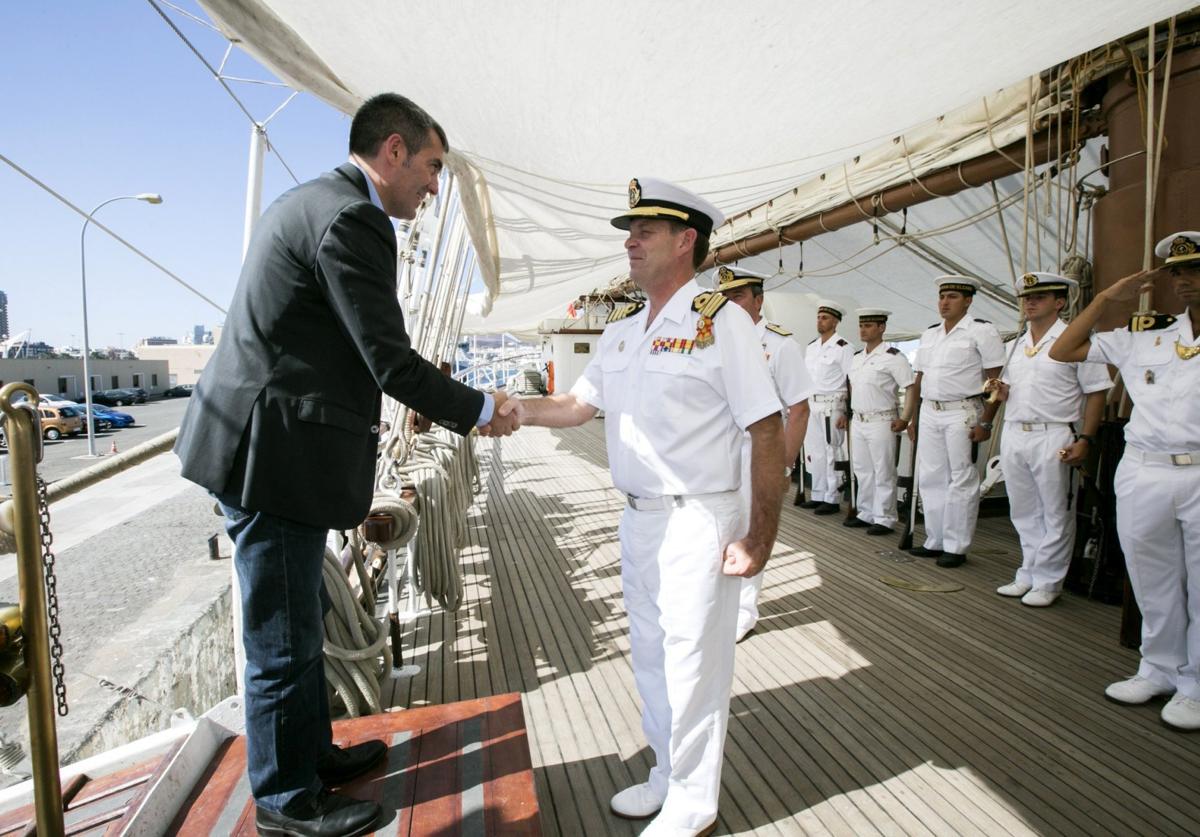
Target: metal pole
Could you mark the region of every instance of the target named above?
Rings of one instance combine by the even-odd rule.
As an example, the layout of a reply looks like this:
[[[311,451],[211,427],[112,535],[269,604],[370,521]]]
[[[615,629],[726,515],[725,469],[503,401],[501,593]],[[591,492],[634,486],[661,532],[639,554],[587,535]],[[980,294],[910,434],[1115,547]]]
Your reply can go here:
[[[248,249],[254,227],[261,210],[262,183],[263,177],[263,163],[266,145],[266,134],[261,124],[252,124],[250,143],[244,226],[243,251],[243,261]]]
[[[36,389],[23,382],[13,382],[0,389],[0,406],[7,418],[7,432],[13,480],[14,532],[18,558],[19,592],[22,629],[25,636],[25,661],[30,677],[30,688],[27,696],[37,833],[57,837],[64,834],[61,787],[51,674],[50,649],[45,586],[42,563],[40,519],[37,494],[35,450],[39,440],[32,410],[12,404],[12,398],[19,392],[24,393],[35,409],[39,398]]]

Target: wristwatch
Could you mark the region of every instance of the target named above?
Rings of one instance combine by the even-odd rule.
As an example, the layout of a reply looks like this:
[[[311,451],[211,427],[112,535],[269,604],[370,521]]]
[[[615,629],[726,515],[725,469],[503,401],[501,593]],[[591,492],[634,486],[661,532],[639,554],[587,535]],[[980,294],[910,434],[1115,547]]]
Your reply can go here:
[[[1086,441],[1090,445],[1094,445],[1096,441],[1095,437],[1085,434],[1080,433],[1074,435],[1074,441],[1078,441],[1082,440]]]
[[[986,422],[982,421],[977,425],[990,432],[993,428],[993,422]]]
[[[785,466],[784,473],[785,477],[790,477],[793,471],[793,466]]]

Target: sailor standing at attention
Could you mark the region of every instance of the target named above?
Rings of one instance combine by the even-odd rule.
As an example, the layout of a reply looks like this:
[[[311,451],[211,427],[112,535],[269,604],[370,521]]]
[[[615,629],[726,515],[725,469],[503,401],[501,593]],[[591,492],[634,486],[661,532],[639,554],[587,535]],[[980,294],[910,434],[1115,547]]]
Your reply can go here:
[[[715,825],[733,671],[738,600],[742,578],[760,574],[774,545],[785,478],[781,406],[750,316],[716,291],[704,292],[693,276],[707,255],[710,230],[724,218],[707,200],[667,182],[645,178],[630,181],[628,210],[611,221],[629,233],[625,244],[631,277],[648,299],[613,311],[594,357],[569,393],[507,402],[505,412],[528,424],[557,427],[580,425],[604,409],[607,450],[614,486],[628,497],[619,528],[623,596],[629,619],[632,667],[642,703],[642,723],[656,761],[646,780],[614,795],[612,812],[627,819],[656,816],[642,835],[707,835]],[[752,501],[748,519],[739,496],[743,434],[750,434]]]
[[[956,567],[964,563],[975,531],[979,501],[978,445],[990,437],[991,424],[982,420],[984,378],[995,378],[1004,363],[1003,343],[995,326],[986,321],[966,316],[981,282],[968,276],[949,275],[937,277],[939,313],[943,319],[922,333],[916,357],[916,391],[921,399],[917,452],[918,486],[923,509],[926,536],[924,544],[910,549],[912,555],[937,558],[938,566]],[[915,440],[915,429],[910,425],[908,433]]]
[[[1026,273],[1018,291],[1028,327],[1011,349],[1006,372],[997,386],[1001,398],[985,407],[984,421],[992,420],[1002,402],[1006,402],[1000,458],[1013,523],[1021,543],[1023,560],[1013,582],[997,588],[998,595],[1018,598],[1027,606],[1045,607],[1057,600],[1070,563],[1076,531],[1075,513],[1068,499],[1072,491],[1071,468],[1086,461],[1104,413],[1105,391],[1112,386],[1106,366],[1099,363],[1064,364],[1051,359],[1049,350],[1068,325],[1058,317],[1068,304],[1070,292],[1079,286],[1075,280],[1051,273]]]
[[[742,268],[723,266],[717,272],[717,290],[748,313],[754,324],[782,410],[784,422],[784,474],[789,477],[804,441],[810,411],[808,399],[814,389],[804,364],[802,350],[789,331],[774,323],[768,322],[762,315],[765,276]],[[765,572],[742,580],[736,637],[739,643],[754,627],[758,618],[758,600]],[[750,436],[746,434],[742,454],[742,501],[748,512],[751,503]]]
[[[1168,236],[1157,244],[1156,255],[1166,261],[1163,269],[1130,275],[1096,295],[1092,303],[1065,329],[1051,349],[1051,357],[1060,362],[1089,360],[1116,365],[1134,406],[1125,431],[1126,448],[1114,478],[1117,504],[1117,528],[1128,574],[1142,617],[1141,662],[1136,676],[1107,686],[1106,697],[1121,704],[1143,704],[1160,695],[1175,694],[1160,712],[1163,723],[1183,731],[1200,730],[1200,232],[1186,231]],[[1131,301],[1146,284],[1171,276],[1175,293],[1188,307],[1179,316],[1135,314],[1129,327],[1088,335],[1110,304]]]
[[[908,359],[896,348],[883,345],[883,338],[890,310],[866,308],[857,310],[860,338],[865,348],[854,354],[850,373],[851,425],[850,429],[852,465],[857,484],[856,515],[842,524],[854,528],[866,527],[866,534],[876,536],[891,534],[897,521],[896,487],[897,477],[896,461],[898,442],[897,434],[905,430],[915,407],[914,373]],[[902,390],[906,394],[903,415],[898,408],[898,396]]]
[[[819,303],[816,321],[818,335],[805,349],[805,363],[815,389],[810,401],[811,407],[808,430],[805,436],[805,463],[812,480],[810,500],[800,505],[804,508],[811,508],[819,516],[838,513],[840,480],[835,468],[836,456],[843,445],[847,419],[847,378],[854,352],[853,347],[837,333],[836,329],[844,316],[844,309],[837,303],[824,300]]]

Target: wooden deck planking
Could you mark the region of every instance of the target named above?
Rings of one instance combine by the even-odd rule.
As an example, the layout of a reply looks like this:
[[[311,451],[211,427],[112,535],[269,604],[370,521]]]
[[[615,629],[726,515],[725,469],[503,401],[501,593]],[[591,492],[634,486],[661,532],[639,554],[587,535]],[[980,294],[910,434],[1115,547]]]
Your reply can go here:
[[[1200,737],[1175,734],[1157,723],[1157,707],[1118,708],[1102,700],[1103,685],[1136,670],[1137,654],[1116,645],[1120,610],[1067,594],[1055,607],[1038,611],[995,595],[994,587],[1009,580],[1020,558],[1008,520],[983,519],[966,567],[942,570],[928,560],[893,564],[877,553],[895,549],[895,538],[870,538],[840,525],[841,516],[820,518],[790,505],[789,497],[761,605],[760,627],[738,650],[718,833],[793,834],[1086,834],[1113,830],[1189,834],[1200,815]],[[390,705],[407,706],[513,691],[522,693],[544,831],[548,834],[634,834],[642,827],[611,816],[607,799],[624,785],[643,779],[649,766],[628,656],[615,529],[622,506],[605,467],[602,421],[574,430],[529,429],[501,442],[480,441],[486,491],[472,511],[463,556],[468,588],[458,615],[435,613],[405,628],[406,661],[424,666],[418,678],[397,682]],[[957,581],[965,587],[955,594],[911,593],[880,583],[883,574],[915,581]]]

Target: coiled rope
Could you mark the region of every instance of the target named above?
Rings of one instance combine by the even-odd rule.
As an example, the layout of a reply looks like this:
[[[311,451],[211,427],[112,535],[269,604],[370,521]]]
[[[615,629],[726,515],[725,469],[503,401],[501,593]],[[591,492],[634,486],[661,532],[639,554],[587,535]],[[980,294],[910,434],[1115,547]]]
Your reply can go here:
[[[333,550],[327,548],[323,568],[324,583],[333,605],[324,617],[325,639],[323,647],[327,680],[351,717],[382,712],[381,685],[391,667],[391,650],[387,643],[388,632],[386,622],[374,619],[375,588],[365,569],[361,548],[352,540],[347,546],[363,595],[356,596],[341,562]]]

